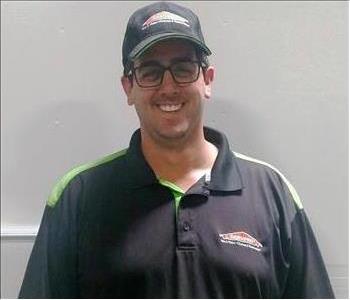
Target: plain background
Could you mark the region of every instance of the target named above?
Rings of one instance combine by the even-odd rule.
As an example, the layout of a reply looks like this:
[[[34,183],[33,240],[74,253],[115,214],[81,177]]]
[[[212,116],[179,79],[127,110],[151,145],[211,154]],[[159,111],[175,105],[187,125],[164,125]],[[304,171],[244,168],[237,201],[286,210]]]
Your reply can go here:
[[[234,150],[270,163],[279,169],[292,183],[299,193],[316,235],[337,296],[343,298],[348,297],[348,103],[348,2],[306,2],[296,1],[248,2],[190,1],[185,3],[199,15],[208,46],[212,49],[211,63],[216,67],[213,97],[208,103],[206,113],[206,124],[226,133]],[[17,296],[37,227],[41,219],[46,200],[55,182],[70,169],[128,146],[130,136],[139,124],[133,107],[128,107],[119,80],[122,73],[121,56],[121,45],[128,18],[133,11],[148,2],[79,1],[21,2],[1,1],[1,242],[1,279],[2,297],[10,298]]]

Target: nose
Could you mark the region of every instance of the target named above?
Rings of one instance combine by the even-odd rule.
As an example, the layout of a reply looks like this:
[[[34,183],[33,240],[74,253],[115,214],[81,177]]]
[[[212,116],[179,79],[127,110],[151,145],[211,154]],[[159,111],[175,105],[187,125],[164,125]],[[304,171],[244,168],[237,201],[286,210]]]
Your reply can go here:
[[[165,70],[162,83],[160,87],[162,93],[176,93],[177,89],[177,84],[174,80],[170,71],[171,70]]]

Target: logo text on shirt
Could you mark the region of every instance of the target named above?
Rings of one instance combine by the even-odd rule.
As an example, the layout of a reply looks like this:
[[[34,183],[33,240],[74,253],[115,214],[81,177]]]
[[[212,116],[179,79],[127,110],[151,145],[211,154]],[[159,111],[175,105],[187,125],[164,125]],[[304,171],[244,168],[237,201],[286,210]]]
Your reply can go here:
[[[261,251],[262,247],[263,247],[261,243],[257,241],[257,240],[247,233],[240,231],[241,232],[236,232],[221,234],[219,234],[220,240],[223,243],[227,243],[236,245],[246,247],[253,249],[257,251]]]

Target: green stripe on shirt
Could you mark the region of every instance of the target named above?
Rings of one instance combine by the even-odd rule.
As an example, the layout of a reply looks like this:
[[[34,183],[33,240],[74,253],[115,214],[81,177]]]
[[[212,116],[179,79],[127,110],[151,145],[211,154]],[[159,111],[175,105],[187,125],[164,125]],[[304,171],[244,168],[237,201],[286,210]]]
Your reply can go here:
[[[175,201],[176,215],[177,215],[179,204],[182,197],[185,193],[182,189],[173,183],[163,179],[159,178],[158,179],[159,183],[164,186],[168,187],[172,193],[174,197]]]
[[[268,167],[275,171],[282,179],[287,186],[291,194],[294,201],[298,207],[300,209],[304,208],[303,207],[301,200],[297,192],[293,186],[280,171],[273,166],[265,162],[249,157],[240,153],[234,152],[233,152],[235,156],[244,160],[245,160],[257,163]]]
[[[92,162],[79,166],[75,168],[70,171],[60,179],[54,187],[51,193],[47,202],[47,205],[53,208],[61,196],[64,190],[71,180],[76,176],[82,172],[89,169],[100,165],[108,162],[114,159],[124,155],[127,151],[127,149],[124,149],[120,151],[115,153],[114,153],[102,158]]]

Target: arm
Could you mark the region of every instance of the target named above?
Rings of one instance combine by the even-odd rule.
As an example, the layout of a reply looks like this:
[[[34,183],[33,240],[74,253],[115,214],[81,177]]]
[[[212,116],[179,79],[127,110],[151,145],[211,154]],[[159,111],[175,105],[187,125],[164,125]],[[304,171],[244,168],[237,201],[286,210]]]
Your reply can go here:
[[[296,213],[291,225],[291,243],[288,256],[290,264],[287,281],[284,292],[283,298],[334,298],[334,294],[331,286],[325,266],[312,229],[307,217],[303,209],[299,209]]]
[[[78,293],[77,276],[77,260],[78,254],[77,239],[77,210],[76,206],[77,200],[75,189],[70,186],[66,188],[55,205],[46,205],[39,230],[27,267],[19,294],[19,298],[77,298]]]

